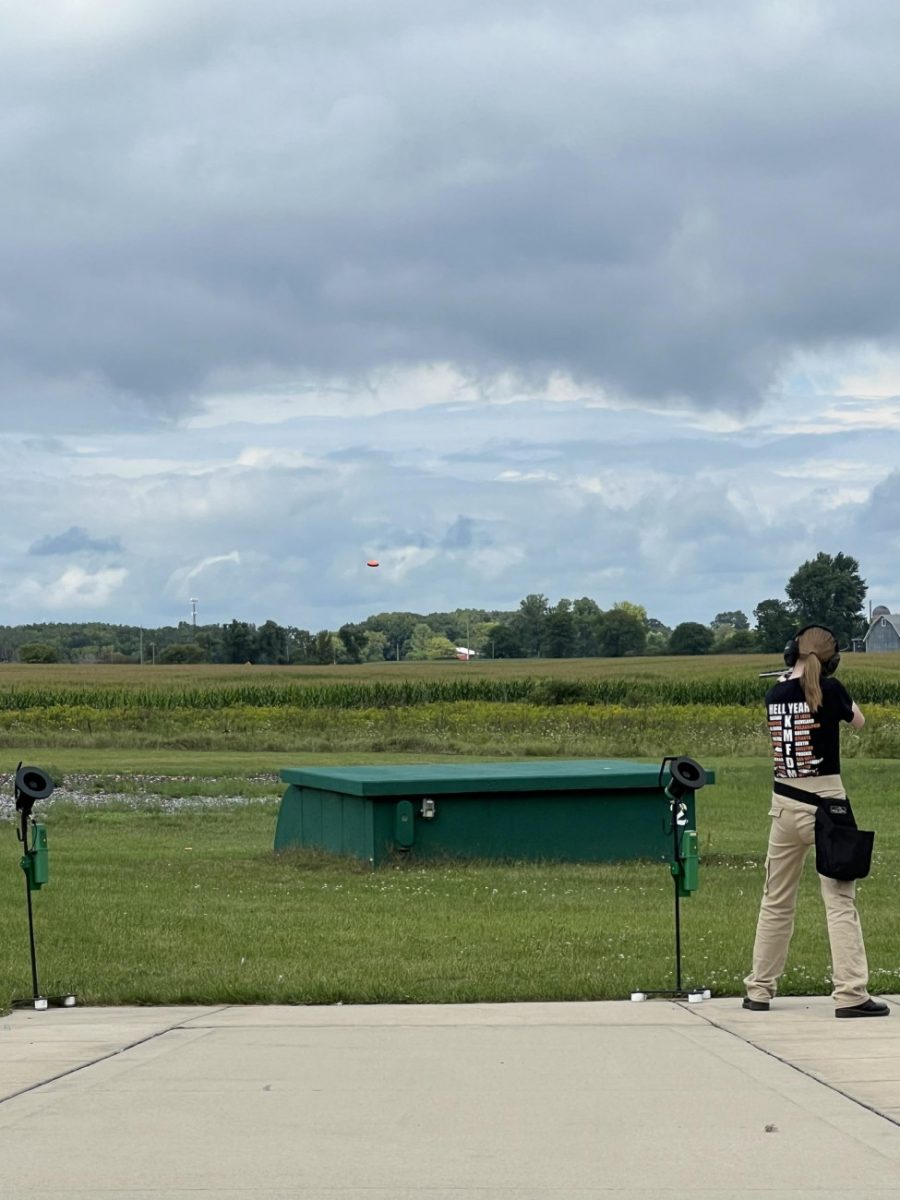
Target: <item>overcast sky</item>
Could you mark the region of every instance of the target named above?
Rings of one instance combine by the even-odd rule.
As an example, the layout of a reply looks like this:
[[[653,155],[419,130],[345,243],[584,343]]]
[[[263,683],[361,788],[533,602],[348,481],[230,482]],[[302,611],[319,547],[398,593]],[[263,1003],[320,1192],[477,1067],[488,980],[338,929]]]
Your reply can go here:
[[[189,618],[192,596],[201,622],[274,619],[314,630],[389,609],[515,608],[526,593],[638,602],[669,625],[780,596],[795,567],[821,550],[856,555],[874,602],[900,609],[900,163],[900,6],[889,0],[852,5],[808,0],[571,0],[555,5],[514,0],[60,0],[0,0],[0,498],[0,623],[92,619],[153,625]]]

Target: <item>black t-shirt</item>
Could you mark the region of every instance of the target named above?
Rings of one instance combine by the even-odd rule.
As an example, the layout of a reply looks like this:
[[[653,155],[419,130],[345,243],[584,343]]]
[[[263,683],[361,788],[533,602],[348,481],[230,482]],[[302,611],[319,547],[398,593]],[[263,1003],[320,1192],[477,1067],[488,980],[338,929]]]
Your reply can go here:
[[[769,729],[773,747],[775,777],[785,779],[837,775],[840,771],[839,725],[841,721],[851,721],[853,715],[851,698],[841,683],[830,677],[822,677],[821,684],[823,697],[821,706],[815,714],[811,714],[798,678],[778,683],[767,692],[766,701]]]

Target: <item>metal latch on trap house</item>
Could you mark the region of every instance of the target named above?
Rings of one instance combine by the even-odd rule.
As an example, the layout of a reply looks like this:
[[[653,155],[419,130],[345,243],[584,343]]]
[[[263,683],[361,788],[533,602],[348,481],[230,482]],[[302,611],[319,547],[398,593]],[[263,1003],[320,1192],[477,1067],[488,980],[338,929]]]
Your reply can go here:
[[[396,845],[403,850],[408,850],[413,846],[415,838],[414,822],[415,812],[412,800],[401,800],[396,803],[394,814],[394,840]],[[436,816],[436,808],[435,801],[430,798],[423,798],[417,814],[424,819],[430,820]]]

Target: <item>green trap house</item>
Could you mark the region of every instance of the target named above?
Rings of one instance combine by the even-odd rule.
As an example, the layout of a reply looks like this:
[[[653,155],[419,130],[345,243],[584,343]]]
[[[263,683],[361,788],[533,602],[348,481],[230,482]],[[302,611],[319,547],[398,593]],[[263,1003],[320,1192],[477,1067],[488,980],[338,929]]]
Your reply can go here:
[[[671,814],[664,790],[671,778],[656,765],[614,760],[527,761],[523,762],[362,766],[335,768],[287,768],[279,774],[287,787],[280,806],[275,837],[275,851],[301,847],[354,856],[375,867],[396,854],[411,854],[420,859],[461,858],[575,861],[590,862],[643,858],[665,860],[671,855]],[[696,830],[694,792],[685,797],[687,825]],[[713,772],[706,772],[707,783],[714,780]]]

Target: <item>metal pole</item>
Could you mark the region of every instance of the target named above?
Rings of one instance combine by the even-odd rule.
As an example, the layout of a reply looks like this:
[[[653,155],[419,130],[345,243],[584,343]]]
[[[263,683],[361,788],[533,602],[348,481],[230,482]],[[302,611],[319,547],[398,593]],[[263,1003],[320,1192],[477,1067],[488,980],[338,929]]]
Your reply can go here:
[[[674,878],[674,890],[675,954],[676,976],[676,992],[680,993],[682,989],[681,944],[680,911],[680,896],[679,892],[680,874],[676,871]],[[672,816],[675,863],[680,866],[681,860],[681,845],[680,828],[678,822],[678,811],[681,802],[676,802],[673,806]]]
[[[675,939],[676,971],[676,992],[681,993],[682,989],[681,949],[680,911],[679,882],[677,875],[675,878]]]
[[[33,920],[33,912],[29,880],[26,873],[25,882],[28,918],[33,995],[35,1001],[40,998],[36,957],[36,951]]]
[[[23,872],[25,879],[26,900],[29,932],[29,938],[33,993],[33,998],[36,1002],[40,998],[36,957],[36,949],[34,932],[33,913],[29,876],[27,872]],[[24,807],[21,814],[21,827],[20,838],[24,855],[28,855],[28,816]]]

